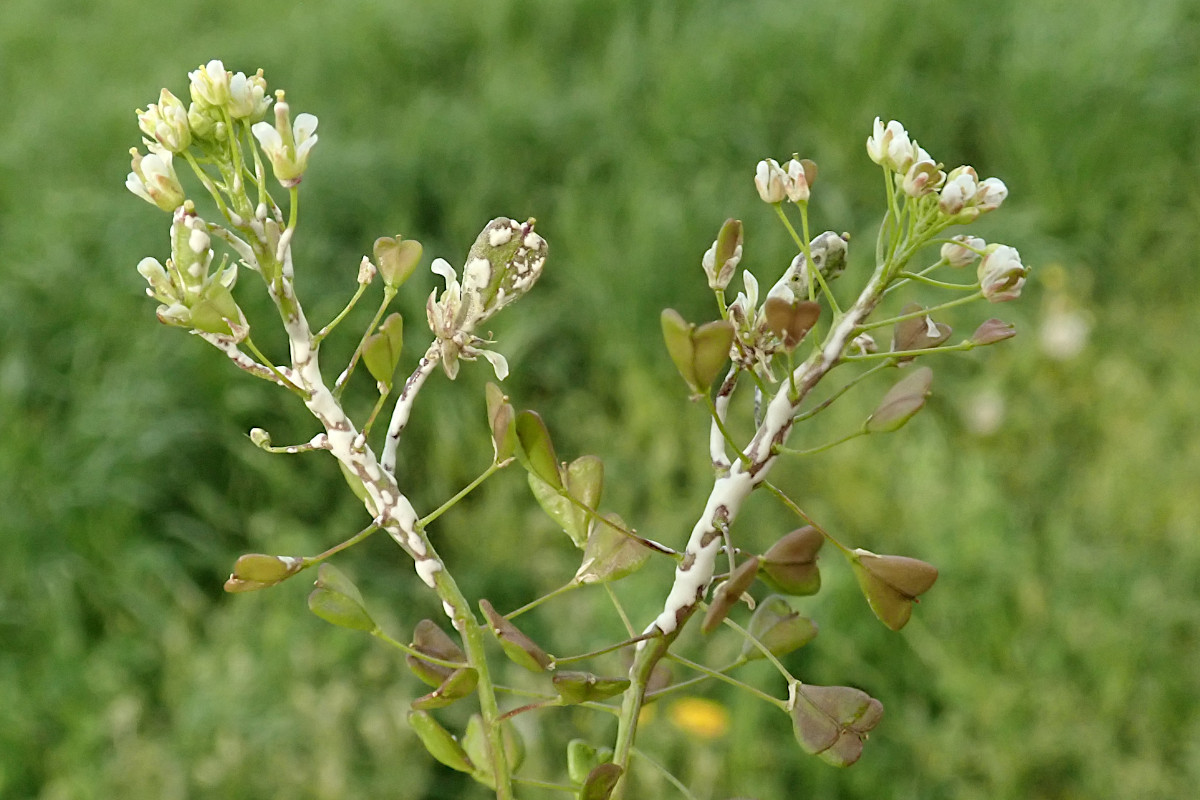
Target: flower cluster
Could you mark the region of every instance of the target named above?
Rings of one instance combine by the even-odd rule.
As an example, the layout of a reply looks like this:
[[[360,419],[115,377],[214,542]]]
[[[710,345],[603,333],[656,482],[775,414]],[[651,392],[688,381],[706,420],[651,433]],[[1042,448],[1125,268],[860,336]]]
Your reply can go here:
[[[219,161],[229,161],[229,152],[241,147],[241,134],[248,129],[253,132],[282,187],[290,188],[299,183],[307,167],[308,158],[317,141],[317,118],[310,114],[299,114],[293,122],[282,92],[276,92],[275,125],[263,121],[272,101],[261,69],[251,76],[226,70],[221,60],[212,60],[189,74],[190,105],[185,106],[181,99],[165,88],[160,92],[159,101],[136,113],[148,154],[143,156],[134,151],[133,168],[125,183],[131,192],[170,213],[184,202],[184,193],[175,173],[172,159],[196,146],[204,156],[218,156]]]
[[[231,292],[237,277],[236,264],[213,272],[211,268],[214,255],[207,224],[196,214],[190,203],[184,203],[175,210],[171,230],[172,256],[164,265],[152,257],[143,258],[136,268],[149,284],[147,294],[161,303],[156,312],[159,320],[165,324],[233,337],[238,342],[248,333],[248,325]]]
[[[943,172],[940,165],[913,139],[899,122],[893,120],[884,125],[880,118],[875,118],[873,132],[866,142],[867,153],[873,161],[900,176],[903,190],[909,197],[918,198],[937,193],[939,210],[957,222],[969,222],[985,212],[998,208],[1007,196],[1007,188],[999,178],[990,178],[980,181],[975,170],[969,166],[961,166],[947,173]]]
[[[763,201],[772,204],[778,204],[786,200],[798,204],[806,204],[810,198],[811,184],[816,179],[816,166],[812,161],[795,156],[782,166],[775,159],[768,158],[759,162],[756,168],[755,184],[760,197]]]
[[[484,227],[468,254],[461,284],[453,267],[442,258],[434,259],[430,270],[444,278],[446,287],[439,297],[436,289],[429,297],[426,307],[429,326],[440,342],[443,369],[450,378],[456,377],[459,359],[471,360],[480,355],[490,362],[501,380],[507,373],[507,365],[501,355],[478,347],[489,342],[475,334],[477,326],[526,293],[542,273],[548,248],[544,239],[534,231],[534,219],[521,223],[502,217],[493,220]]]

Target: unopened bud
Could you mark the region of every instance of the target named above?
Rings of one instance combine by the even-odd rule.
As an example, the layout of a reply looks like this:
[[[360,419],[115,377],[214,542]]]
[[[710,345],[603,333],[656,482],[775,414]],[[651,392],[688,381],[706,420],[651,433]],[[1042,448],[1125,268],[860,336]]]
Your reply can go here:
[[[773,159],[768,158],[758,162],[755,175],[755,185],[761,199],[766,203],[775,204],[782,202],[787,196],[785,186],[788,177],[777,162]]]
[[[977,269],[977,273],[983,295],[991,302],[1002,302],[1014,299],[1020,295],[1028,270],[1021,262],[1019,252],[1010,246],[993,244],[989,246]]]
[[[742,257],[743,245],[743,227],[740,220],[728,219],[722,226],[717,238],[703,256],[702,263],[710,288],[717,290],[724,290],[731,280]]]
[[[942,245],[940,255],[951,267],[960,268],[967,266],[973,263],[979,258],[981,253],[986,246],[986,242],[981,238],[964,234],[953,237],[953,241]]]

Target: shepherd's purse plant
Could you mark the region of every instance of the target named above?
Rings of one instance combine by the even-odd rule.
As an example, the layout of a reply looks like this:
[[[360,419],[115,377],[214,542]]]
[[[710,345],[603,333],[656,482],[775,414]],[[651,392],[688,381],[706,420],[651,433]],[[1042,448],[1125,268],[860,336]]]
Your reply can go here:
[[[436,509],[415,509],[396,473],[398,449],[421,389],[436,371],[451,380],[482,358],[501,382],[510,368],[485,323],[532,290],[547,264],[548,246],[531,220],[492,219],[456,266],[438,257],[429,266],[445,283],[426,300],[427,341],[413,366],[404,348],[404,320],[388,308],[425,256],[417,240],[382,236],[360,261],[345,309],[315,329],[297,292],[294,256],[303,178],[318,141],[316,116],[293,113],[283,91],[269,93],[262,71],[249,76],[212,61],[189,74],[190,104],[163,88],[157,103],[137,113],[145,152],[134,149],[127,187],[171,217],[169,256],[138,263],[162,323],[188,331],[224,353],[235,367],[295,397],[315,418],[314,435],[300,444],[278,446],[261,427],[248,432],[252,444],[274,454],[322,451],[333,457],[366,511],[363,529],[317,556],[246,554],[237,559],[224,589],[232,593],[265,589],[311,569],[316,577],[308,608],[328,623],[370,634],[395,649],[430,690],[412,702],[407,719],[431,756],[508,799],[529,785],[588,800],[639,796],[639,771],[658,772],[686,799],[693,791],[635,743],[646,705],[713,680],[729,683],[789,716],[800,748],[835,766],[853,765],[884,712],[881,702],[857,687],[809,685],[789,670],[784,658],[818,633],[797,600],[821,589],[818,553],[827,543],[853,572],[870,608],[886,627],[899,631],[937,576],[935,567],[912,557],[876,553],[841,542],[768,477],[777,459],[808,456],[855,438],[896,431],[921,410],[932,390],[928,356],[994,344],[1015,335],[1014,327],[993,317],[959,340],[941,318],[952,307],[1017,299],[1029,272],[1016,249],[952,230],[1002,206],[1006,185],[965,165],[946,170],[895,121],[876,120],[865,150],[880,172],[886,210],[874,243],[874,269],[864,275],[847,268],[848,234],[810,232],[808,209],[818,170],[810,159],[760,160],[752,177],[762,201],[772,206],[797,254],[768,287],[742,266],[743,223],[727,220],[699,264],[715,299],[713,318],[696,325],[669,308],[660,316],[665,348],[692,399],[708,410],[712,488],[689,533],[654,542],[603,506],[604,462],[592,454],[561,462],[542,417],[488,383],[478,423],[490,431],[492,455],[479,477]],[[526,471],[533,497],[578,550],[579,568],[560,588],[517,609],[498,609],[486,598],[467,598],[435,545],[439,518],[492,475],[515,464]],[[416,578],[440,599],[444,617],[411,621],[408,631],[383,630],[355,585],[330,559],[381,530],[411,559]],[[587,653],[553,655],[518,626],[520,615],[569,591],[585,591],[611,606],[628,632],[620,641],[597,641]],[[524,774],[518,719],[567,704],[615,717],[615,736],[610,741],[563,740],[557,774]],[[860,383],[896,375],[875,409],[857,428],[828,435],[827,445],[789,449],[793,429],[817,424],[823,412]],[[759,554],[738,536],[738,514],[751,494],[768,495],[795,515],[797,527]],[[610,588],[653,558],[671,560],[675,576],[655,608],[625,608]],[[349,361],[328,373],[319,362],[323,344],[367,293],[382,296]],[[697,614],[702,634],[740,637],[740,655],[727,663],[700,663],[676,652],[679,634]],[[248,320],[239,301],[248,272],[266,289],[278,318]],[[254,331],[279,323],[289,342],[286,358],[270,357],[255,344]],[[768,661],[781,678],[777,686],[754,686],[736,677],[743,664]],[[342,396],[371,389],[376,396],[368,414],[352,419]],[[473,705],[466,726],[452,731],[437,710],[456,703]],[[530,673],[529,690],[500,683],[505,660]],[[927,305],[902,301],[916,289],[940,297]],[[689,678],[663,679],[666,662],[681,666]],[[730,303],[726,292],[740,272],[741,290]],[[752,394],[753,402],[731,405],[738,392]]]

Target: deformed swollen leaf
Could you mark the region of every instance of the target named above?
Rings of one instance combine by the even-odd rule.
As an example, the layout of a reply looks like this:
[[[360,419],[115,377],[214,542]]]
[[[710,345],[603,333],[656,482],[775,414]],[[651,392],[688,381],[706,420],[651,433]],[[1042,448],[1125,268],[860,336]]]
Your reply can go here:
[[[364,607],[360,592],[348,578],[331,564],[327,562],[320,565],[315,588],[308,598],[308,606],[313,613],[332,624],[357,630],[372,631],[377,627],[374,621]]]
[[[835,766],[844,767],[851,765],[860,757],[864,740],[881,719],[884,708],[880,702],[860,690],[843,686],[821,686],[796,684],[794,689],[795,693],[792,714],[794,733],[803,750]]]
[[[937,579],[938,571],[933,565],[908,557],[889,555],[879,555],[860,548],[855,550],[851,558],[851,565],[862,590],[873,612],[890,629],[897,631],[904,627],[911,615],[913,604],[919,596],[929,589]]]
[[[921,410],[930,394],[932,378],[932,369],[923,366],[914,370],[899,381],[887,392],[865,423],[866,430],[872,433],[893,432],[899,429]]]
[[[380,326],[378,332],[367,338],[362,351],[362,360],[374,379],[388,390],[392,387],[396,368],[399,362],[403,340],[403,321],[400,314],[392,313]]]
[[[464,667],[455,670],[438,686],[431,692],[411,702],[412,709],[427,710],[446,706],[473,693],[477,687],[479,678],[478,673],[474,668]]]
[[[650,550],[640,542],[624,533],[625,526],[619,515],[608,513],[593,521],[584,551],[583,560],[573,580],[581,584],[599,583],[618,580],[634,572],[642,566],[650,556]]]
[[[804,526],[785,535],[763,554],[761,570],[765,581],[783,594],[804,596],[814,594],[820,589],[821,581],[820,571],[816,563],[819,551],[824,541],[824,536],[812,526]]]
[[[301,558],[260,554],[247,554],[238,558],[231,574],[224,586],[225,591],[232,593],[247,592],[269,587],[281,582],[300,571],[304,562]]]
[[[480,599],[479,605],[487,620],[489,628],[500,644],[506,655],[515,663],[533,672],[542,672],[549,668],[554,660],[528,636],[509,620],[498,613],[487,599]]]
[[[727,617],[729,612],[755,580],[759,569],[759,558],[755,556],[745,561],[735,569],[728,579],[716,589],[701,626],[701,631],[706,634],[711,632]]]
[[[580,800],[608,800],[622,774],[622,768],[613,762],[607,762],[597,766],[592,770],[584,781],[578,796]]]
[[[423,619],[416,626],[411,647],[421,653],[443,661],[466,664],[466,656],[462,649],[431,619]],[[454,672],[455,668],[421,659],[412,655],[407,655],[405,660],[411,671],[424,682],[435,687],[439,686]]]
[[[604,678],[591,673],[579,671],[563,671],[555,674],[552,679],[555,688],[564,704],[572,705],[590,701],[603,700],[621,693],[631,684],[628,678]]]
[[[474,771],[474,767],[465,751],[452,734],[439,724],[427,710],[413,710],[408,715],[408,722],[429,753],[438,761],[446,766],[461,772],[470,773]]]
[[[531,410],[525,410],[516,415],[515,430],[517,440],[516,453],[518,459],[527,470],[556,489],[563,488],[557,457],[548,431],[540,415]]]
[[[485,389],[488,422],[494,447],[495,461],[499,463],[513,455],[517,442],[515,430],[515,412],[507,396],[494,383],[488,382]]]
[[[817,625],[811,620],[802,616],[792,608],[785,598],[779,595],[771,595],[759,604],[747,627],[749,633],[776,658],[781,657],[810,642],[817,634]],[[743,645],[740,658],[747,661],[766,657],[754,642],[747,640]]]
[[[764,307],[765,318],[769,329],[778,336],[786,350],[790,351],[796,348],[816,323],[820,314],[820,305],[816,302],[806,300],[791,302],[779,297],[767,298]]]

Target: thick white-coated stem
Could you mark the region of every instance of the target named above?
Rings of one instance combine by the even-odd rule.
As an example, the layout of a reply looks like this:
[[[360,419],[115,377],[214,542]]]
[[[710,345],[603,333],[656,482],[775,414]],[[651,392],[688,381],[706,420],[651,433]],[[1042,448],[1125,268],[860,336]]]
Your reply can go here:
[[[426,379],[432,372],[441,358],[442,341],[436,338],[422,358],[417,367],[407,380],[396,402],[389,425],[383,449],[381,461],[384,470],[394,477],[399,440],[408,422],[417,395]]]

